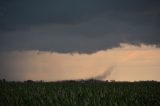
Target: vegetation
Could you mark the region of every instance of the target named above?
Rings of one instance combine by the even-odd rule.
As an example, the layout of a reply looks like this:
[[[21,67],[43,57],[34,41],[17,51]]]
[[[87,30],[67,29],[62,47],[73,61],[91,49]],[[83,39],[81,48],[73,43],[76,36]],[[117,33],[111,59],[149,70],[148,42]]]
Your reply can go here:
[[[106,82],[93,80],[90,80],[86,81],[73,81],[51,82],[35,82],[31,81],[21,82],[5,82],[1,81],[0,84],[0,105],[3,106],[57,106],[160,106],[160,83],[152,81],[144,82]]]

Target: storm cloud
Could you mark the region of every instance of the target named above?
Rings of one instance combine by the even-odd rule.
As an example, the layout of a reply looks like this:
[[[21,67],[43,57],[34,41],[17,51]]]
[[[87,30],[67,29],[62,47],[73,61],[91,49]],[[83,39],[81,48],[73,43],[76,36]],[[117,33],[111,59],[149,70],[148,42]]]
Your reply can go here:
[[[90,53],[115,47],[124,42],[126,43],[139,44],[143,43],[148,44],[154,44],[159,45],[160,41],[160,6],[160,1],[156,0],[105,0],[46,0],[48,1],[40,0],[34,0],[30,1],[22,0],[1,0],[0,3],[0,51],[30,50],[50,51],[59,52],[73,52]]]

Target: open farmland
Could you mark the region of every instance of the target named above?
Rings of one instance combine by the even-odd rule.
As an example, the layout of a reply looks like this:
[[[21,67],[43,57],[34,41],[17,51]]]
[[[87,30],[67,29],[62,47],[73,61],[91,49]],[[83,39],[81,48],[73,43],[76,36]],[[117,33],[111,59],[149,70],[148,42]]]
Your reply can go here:
[[[54,106],[105,106],[156,106],[160,106],[160,83],[152,81],[148,82],[110,82],[96,81],[92,80],[90,81],[73,81],[51,82],[1,82],[0,85],[0,106]]]

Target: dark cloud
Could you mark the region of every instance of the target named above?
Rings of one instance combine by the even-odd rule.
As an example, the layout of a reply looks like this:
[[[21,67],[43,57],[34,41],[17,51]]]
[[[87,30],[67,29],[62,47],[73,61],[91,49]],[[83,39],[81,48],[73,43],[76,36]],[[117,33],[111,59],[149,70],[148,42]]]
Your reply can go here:
[[[80,52],[87,53],[114,47],[119,45],[119,43],[123,42],[127,42],[135,44],[141,43],[152,44],[160,44],[160,6],[160,1],[156,0],[105,0],[47,0],[48,1],[38,0],[27,1],[23,0],[1,0],[0,3],[0,51],[13,50],[41,50],[61,52]]]

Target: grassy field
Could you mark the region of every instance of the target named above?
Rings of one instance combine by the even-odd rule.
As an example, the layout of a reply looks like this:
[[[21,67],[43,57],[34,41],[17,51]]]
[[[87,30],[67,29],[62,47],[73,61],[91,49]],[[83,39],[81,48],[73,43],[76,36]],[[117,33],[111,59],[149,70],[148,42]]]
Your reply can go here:
[[[105,82],[97,81],[91,80],[93,81],[74,81],[52,82],[1,82],[0,85],[0,106],[160,106],[160,83],[151,81],[151,82],[118,82]]]

